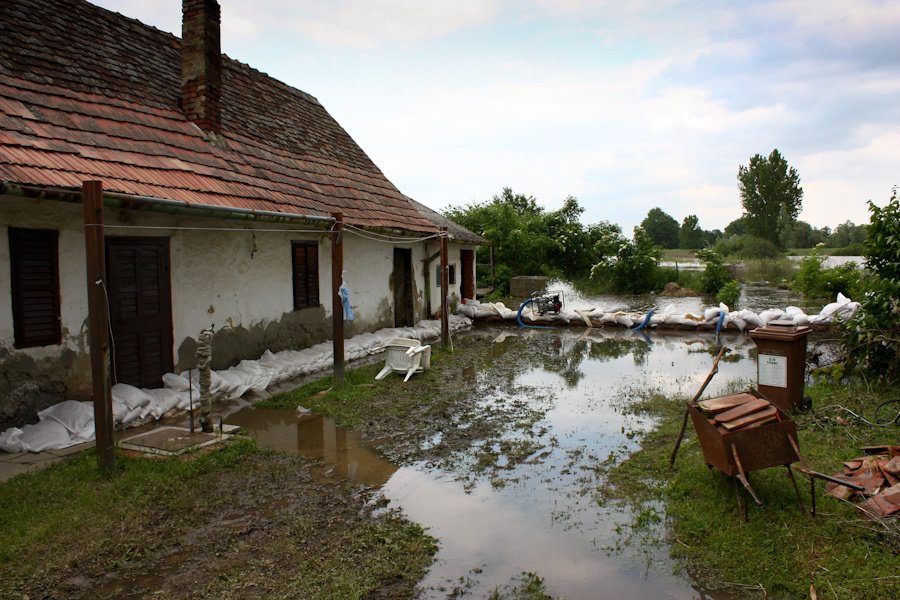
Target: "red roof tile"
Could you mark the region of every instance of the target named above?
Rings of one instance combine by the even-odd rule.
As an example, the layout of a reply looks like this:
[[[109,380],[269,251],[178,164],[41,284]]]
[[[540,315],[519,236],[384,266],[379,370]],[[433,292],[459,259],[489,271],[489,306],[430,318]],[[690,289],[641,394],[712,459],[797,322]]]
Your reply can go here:
[[[327,215],[339,208],[348,224],[428,234],[437,230],[383,174],[315,98],[223,56],[222,123],[227,149],[211,144],[195,126],[187,121],[180,109],[180,39],[80,0],[22,0],[0,3],[0,35],[5,39],[0,63],[0,180],[26,185],[80,189],[83,180],[100,178],[108,191],[213,205],[291,213]]]

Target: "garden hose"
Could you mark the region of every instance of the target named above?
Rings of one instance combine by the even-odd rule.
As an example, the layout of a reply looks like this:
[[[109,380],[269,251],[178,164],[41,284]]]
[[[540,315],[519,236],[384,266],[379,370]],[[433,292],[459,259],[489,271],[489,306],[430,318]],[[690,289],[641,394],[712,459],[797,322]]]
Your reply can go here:
[[[876,407],[874,417],[875,423],[878,425],[882,425],[892,423],[896,424],[900,424],[900,410],[897,414],[893,419],[879,419],[878,414],[880,409],[884,406],[893,403],[900,403],[900,398],[885,401],[881,403]]]

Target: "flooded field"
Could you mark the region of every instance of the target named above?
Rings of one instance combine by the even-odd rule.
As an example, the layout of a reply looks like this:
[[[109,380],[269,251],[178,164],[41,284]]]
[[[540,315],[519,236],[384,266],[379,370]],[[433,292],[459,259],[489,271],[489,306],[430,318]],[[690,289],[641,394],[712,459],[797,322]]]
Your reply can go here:
[[[480,597],[512,583],[525,572],[542,576],[550,595],[571,599],[647,599],[732,598],[727,592],[705,589],[705,582],[674,574],[665,544],[626,543],[624,532],[632,517],[623,506],[606,506],[598,501],[597,488],[602,483],[599,465],[620,462],[638,447],[641,434],[653,425],[635,416],[628,407],[653,392],[672,398],[693,396],[709,372],[718,349],[714,333],[633,332],[622,329],[518,329],[508,326],[477,326],[469,333],[485,340],[483,352],[461,375],[488,415],[492,405],[523,406],[541,416],[532,427],[513,431],[439,460],[389,460],[379,449],[385,440],[370,439],[359,433],[337,429],[332,420],[311,414],[299,418],[290,411],[237,407],[224,421],[253,430],[262,445],[319,459],[340,475],[353,481],[380,488],[388,501],[441,540],[437,560],[423,583],[422,598]],[[729,333],[718,340],[731,350],[704,394],[710,396],[749,386],[756,378],[756,345],[743,334]],[[673,300],[666,298],[572,298],[578,304],[619,302],[631,310],[661,309]],[[751,289],[751,309],[786,306],[784,293]],[[680,311],[701,312],[704,307],[697,298],[675,300]],[[508,459],[522,448],[528,448],[525,460]],[[661,522],[661,515],[651,510],[650,522]],[[426,443],[440,445],[441,433]]]

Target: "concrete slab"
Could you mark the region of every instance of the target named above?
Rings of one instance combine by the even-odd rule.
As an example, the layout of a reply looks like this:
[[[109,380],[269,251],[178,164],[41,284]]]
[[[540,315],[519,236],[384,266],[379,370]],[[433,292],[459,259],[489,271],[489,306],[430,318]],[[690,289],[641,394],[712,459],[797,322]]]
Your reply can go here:
[[[22,453],[18,453],[12,454],[10,459],[6,462],[22,464],[30,464],[40,462],[45,462],[48,460],[58,459],[59,457],[53,455],[48,452],[43,452],[35,453],[26,452]]]
[[[96,441],[90,441],[63,449],[46,451],[50,454],[60,457],[70,457],[80,453],[88,449],[96,446]]]
[[[118,446],[123,449],[149,454],[164,456],[174,456],[190,452],[227,440],[230,436],[227,432],[233,431],[238,428],[231,426],[224,426],[225,432],[206,433],[199,431],[192,433],[188,428],[169,426],[125,438],[118,442]]]
[[[0,482],[4,482],[16,475],[29,471],[28,465],[19,463],[5,462],[0,462]]]

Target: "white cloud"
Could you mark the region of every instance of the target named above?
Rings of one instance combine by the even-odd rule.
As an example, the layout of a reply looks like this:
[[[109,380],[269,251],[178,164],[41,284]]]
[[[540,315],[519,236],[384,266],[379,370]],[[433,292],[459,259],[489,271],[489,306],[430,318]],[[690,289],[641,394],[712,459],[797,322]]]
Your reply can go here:
[[[333,11],[323,17],[307,20],[300,12],[292,24],[297,30],[319,43],[332,46],[375,47],[387,42],[413,42],[428,38],[440,37],[455,31],[489,21],[497,10],[493,0],[456,0],[452,2],[422,2],[418,0],[350,0],[334,7]]]

